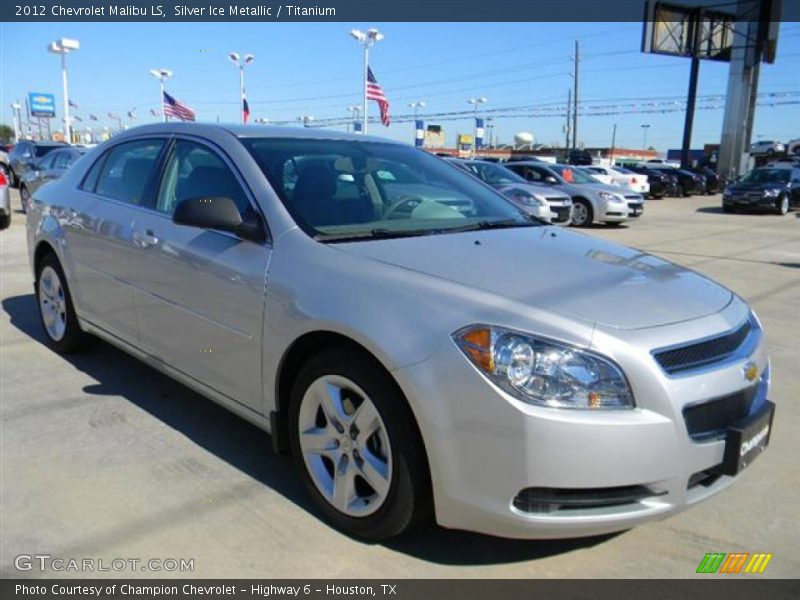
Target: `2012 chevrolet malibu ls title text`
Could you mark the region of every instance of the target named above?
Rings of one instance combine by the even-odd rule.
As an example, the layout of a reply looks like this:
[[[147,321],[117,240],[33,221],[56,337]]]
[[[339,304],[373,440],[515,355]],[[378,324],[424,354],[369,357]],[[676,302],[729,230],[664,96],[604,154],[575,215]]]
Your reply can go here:
[[[343,530],[368,539],[386,539],[433,515],[442,526],[524,538],[581,536],[619,530],[676,512],[725,488],[767,445],[775,405],[768,401],[769,364],[759,321],[741,298],[698,274],[652,256],[549,225],[527,216],[489,186],[431,155],[399,143],[320,130],[161,123],[129,130],[85,155],[60,179],[35,192],[27,222],[30,257],[42,321],[52,346],[63,352],[80,350],[95,335],[126,350],[271,432],[275,448],[291,452],[309,493],[325,517]]]

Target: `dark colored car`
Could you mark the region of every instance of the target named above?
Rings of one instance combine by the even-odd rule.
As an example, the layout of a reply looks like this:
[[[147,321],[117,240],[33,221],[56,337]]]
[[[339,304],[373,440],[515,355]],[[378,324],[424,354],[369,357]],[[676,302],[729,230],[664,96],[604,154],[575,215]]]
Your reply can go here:
[[[18,184],[23,212],[27,213],[31,197],[44,183],[61,177],[72,164],[86,152],[86,148],[64,147],[58,148],[50,151],[34,163],[33,167],[24,174]]]
[[[722,207],[725,212],[733,212],[738,209],[754,209],[769,210],[784,216],[789,210],[791,206],[800,206],[800,168],[794,167],[782,166],[780,167],[764,167],[755,169],[737,181],[727,186],[723,194]]]
[[[586,150],[575,149],[575,150],[570,151],[567,161],[568,163],[573,165],[580,166],[592,165],[593,162],[591,154]]]
[[[700,175],[684,169],[678,169],[667,166],[662,167],[654,165],[654,169],[674,176],[677,180],[677,187],[674,191],[674,195],[679,196],[691,196],[695,194],[702,194],[705,190],[705,183],[704,178]]]
[[[534,156],[524,155],[513,155],[504,160],[507,162],[525,162],[529,161],[542,162],[540,158]]]
[[[722,180],[718,173],[713,169],[707,166],[700,166],[694,170],[698,174],[702,175],[705,179],[705,194],[715,194],[720,192],[722,188]]]
[[[671,178],[669,173],[651,168],[633,164],[634,165],[626,165],[625,168],[633,172],[646,176],[650,185],[649,198],[662,198],[668,194],[673,186],[673,178]],[[674,178],[674,185],[677,186],[677,178]]]
[[[24,140],[15,144],[14,148],[9,155],[10,178],[12,187],[18,187],[20,182],[27,172],[33,168],[37,161],[53,150],[68,147],[66,144],[59,142],[36,142]]]

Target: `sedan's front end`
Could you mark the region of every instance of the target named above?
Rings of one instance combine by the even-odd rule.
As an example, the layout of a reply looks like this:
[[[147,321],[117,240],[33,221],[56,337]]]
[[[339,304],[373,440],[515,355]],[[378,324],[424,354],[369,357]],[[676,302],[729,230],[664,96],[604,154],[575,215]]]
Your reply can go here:
[[[428,415],[438,520],[442,525],[516,538],[584,536],[619,530],[673,514],[727,487],[742,467],[758,455],[768,441],[773,405],[767,401],[769,366],[759,323],[738,298],[721,312],[699,320],[648,329],[623,331],[608,327],[598,328],[589,347],[578,341],[555,341],[529,331],[478,323],[453,333],[452,342],[444,345],[428,360],[402,370],[398,375],[415,396],[440,400]]]

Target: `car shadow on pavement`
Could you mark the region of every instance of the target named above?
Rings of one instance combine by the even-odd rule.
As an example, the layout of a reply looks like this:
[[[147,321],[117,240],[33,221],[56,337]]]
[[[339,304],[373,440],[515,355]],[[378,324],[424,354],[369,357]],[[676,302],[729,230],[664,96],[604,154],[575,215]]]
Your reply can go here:
[[[97,382],[82,388],[87,395],[122,397],[182,434],[199,446],[256,480],[274,490],[301,508],[321,518],[306,494],[290,459],[275,454],[271,448],[269,435],[257,427],[115,347],[99,340],[97,345],[83,353],[63,356],[65,360]],[[570,540],[509,540],[469,532],[448,530],[431,523],[383,545],[390,549],[430,562],[452,565],[491,564],[526,561],[564,553],[602,543],[618,534]],[[9,316],[13,327],[49,349],[41,324],[34,294],[25,294],[2,299],[2,308]]]

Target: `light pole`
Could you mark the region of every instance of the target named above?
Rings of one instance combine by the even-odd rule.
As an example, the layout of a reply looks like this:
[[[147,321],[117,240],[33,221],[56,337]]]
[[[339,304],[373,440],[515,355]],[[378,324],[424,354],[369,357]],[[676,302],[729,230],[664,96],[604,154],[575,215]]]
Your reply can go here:
[[[352,114],[352,121],[355,126],[358,121],[361,107],[357,105],[351,105],[346,107],[347,111]],[[350,124],[348,122],[348,127],[347,129],[349,133],[350,128]]]
[[[228,56],[229,60],[236,66],[239,68],[240,74],[240,109],[242,113],[242,123],[246,123],[244,109],[245,92],[244,79],[244,67],[253,63],[255,58],[253,54],[246,54],[241,59],[239,54],[235,52],[231,52]]]
[[[647,150],[647,137],[648,129],[650,128],[650,124],[642,124],[641,127],[643,131],[643,150]]]
[[[160,104],[163,122],[167,122],[167,117],[163,109],[164,107],[164,90],[165,80],[172,76],[173,72],[167,69],[160,68],[162,69],[151,69],[149,73],[160,81]]]
[[[303,127],[309,127],[311,122],[314,121],[314,117],[309,115],[297,116],[297,120],[303,123]]]
[[[15,135],[15,143],[20,140],[20,115],[21,105],[17,102],[10,104],[12,109],[13,123]]]
[[[418,114],[418,109],[420,108],[424,108],[427,104],[423,101],[416,101],[408,104],[408,107],[412,108],[414,112],[414,117],[415,121],[416,121]]]
[[[360,43],[364,49],[364,62],[363,79],[362,83],[363,87],[363,124],[362,126],[363,134],[367,135],[368,129],[368,109],[367,84],[369,65],[369,51],[377,42],[382,40],[385,36],[376,28],[369,28],[366,32],[356,29],[351,30],[350,35]]]
[[[65,132],[65,136],[67,143],[72,143],[71,136],[71,128],[69,112],[68,78],[66,67],[66,56],[69,52],[78,50],[80,47],[79,41],[67,38],[62,38],[52,42],[48,45],[48,52],[61,55],[61,61],[64,108]]]
[[[468,103],[474,106],[474,125],[473,148],[472,153],[474,158],[477,149],[478,125],[478,109],[479,105],[487,102],[487,97],[468,98]]]
[[[418,118],[418,112],[419,108],[424,108],[427,104],[423,101],[415,101],[408,104],[408,107],[413,108],[414,120],[414,127],[415,133],[414,137],[415,141],[415,147],[424,147],[424,130],[423,123]]]

